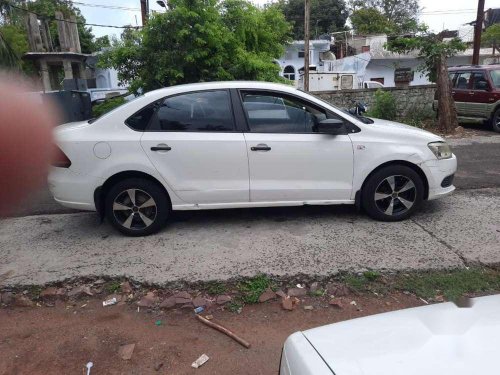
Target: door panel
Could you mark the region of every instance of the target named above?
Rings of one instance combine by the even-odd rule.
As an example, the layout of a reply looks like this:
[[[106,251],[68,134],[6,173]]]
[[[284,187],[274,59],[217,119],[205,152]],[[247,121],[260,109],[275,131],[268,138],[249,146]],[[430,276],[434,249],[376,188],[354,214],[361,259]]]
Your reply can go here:
[[[470,104],[469,100],[471,95],[470,84],[472,73],[468,71],[466,72],[459,72],[455,80],[455,84],[452,90],[452,93],[457,111],[457,115],[462,116],[469,116],[470,110]]]
[[[348,135],[341,135],[335,136],[324,134],[280,134],[258,133],[245,133],[250,167],[250,202],[269,201],[351,200],[353,169],[353,153],[351,140]],[[252,151],[251,148],[263,143],[269,147],[270,151]]]
[[[183,94],[165,99],[156,112],[141,140],[141,145],[155,167],[179,197],[187,203],[216,203],[249,202],[249,183],[248,160],[245,140],[242,133],[234,131],[234,121],[228,92],[224,90]]]
[[[490,114],[490,105],[493,101],[492,96],[489,90],[491,90],[488,80],[484,72],[474,72],[472,79],[472,86],[469,99],[470,103],[469,112],[471,116],[478,117],[489,118]]]
[[[272,91],[241,91],[241,98],[249,130],[245,135],[249,162],[250,184],[250,202],[305,201],[349,201],[351,196],[353,169],[353,152],[351,140],[348,135],[338,135],[320,134],[315,131],[318,122],[327,118],[339,118],[337,116],[316,105],[291,95]]]

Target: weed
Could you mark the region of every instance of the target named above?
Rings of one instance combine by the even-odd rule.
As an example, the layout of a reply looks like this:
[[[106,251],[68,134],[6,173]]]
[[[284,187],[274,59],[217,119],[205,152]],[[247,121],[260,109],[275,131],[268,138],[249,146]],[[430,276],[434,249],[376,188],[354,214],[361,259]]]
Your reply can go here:
[[[111,282],[105,286],[105,290],[109,293],[116,293],[119,289],[120,291],[121,283],[118,281],[113,281]]]
[[[241,303],[237,301],[231,301],[233,302],[229,302],[226,306],[227,308],[230,312],[237,313],[241,312],[242,307],[243,307],[242,303]]]
[[[381,276],[381,274],[379,272],[375,271],[365,271],[363,274],[364,278],[368,279],[367,280],[372,282],[378,280]]]
[[[360,292],[365,290],[367,285],[368,281],[364,276],[354,275],[348,275],[344,277],[344,281],[347,285],[350,288],[356,291]]]
[[[242,282],[238,284],[238,289],[242,295],[243,302],[250,304],[257,303],[260,296],[267,288],[271,287],[271,282],[267,276],[263,275],[259,275],[253,278],[252,278],[247,281]]]
[[[389,91],[383,91],[382,89],[378,89],[374,95],[374,101],[366,115],[370,117],[389,120],[395,120],[397,115],[396,99],[393,94]]]
[[[217,281],[211,281],[206,284],[206,291],[211,295],[217,295],[225,293],[227,289],[226,285],[221,282]]]
[[[320,297],[324,295],[326,292],[326,290],[322,289],[317,289],[319,290],[315,290],[315,291],[310,293],[312,297],[313,296],[316,297]]]
[[[449,300],[454,300],[467,293],[482,292],[497,290],[500,288],[500,276],[497,272],[481,269],[470,269],[466,270],[454,270],[446,272],[428,272],[430,273],[402,276],[396,283],[396,287],[400,289],[410,291],[423,298],[430,298],[434,297],[438,294],[442,294]]]

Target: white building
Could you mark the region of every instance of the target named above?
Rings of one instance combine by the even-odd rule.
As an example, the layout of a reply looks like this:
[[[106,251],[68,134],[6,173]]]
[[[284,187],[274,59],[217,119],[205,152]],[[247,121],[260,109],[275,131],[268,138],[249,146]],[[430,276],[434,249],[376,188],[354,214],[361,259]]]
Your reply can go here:
[[[286,46],[286,50],[284,55],[276,62],[281,66],[281,71],[280,75],[286,78],[296,82],[299,80],[299,70],[303,71],[304,65],[304,57],[305,45],[304,41],[293,41],[290,45]],[[332,41],[319,39],[317,40],[310,40],[309,46],[310,66],[314,66],[317,71],[329,71],[331,62],[336,58],[330,51],[330,48]]]

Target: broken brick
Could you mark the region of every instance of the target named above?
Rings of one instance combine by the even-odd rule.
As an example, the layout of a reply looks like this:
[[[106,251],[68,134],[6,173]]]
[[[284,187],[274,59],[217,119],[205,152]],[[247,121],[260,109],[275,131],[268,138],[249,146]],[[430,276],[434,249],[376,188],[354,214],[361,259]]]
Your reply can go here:
[[[306,296],[307,294],[307,290],[304,288],[290,288],[292,289],[288,289],[287,295],[290,297],[297,297]]]
[[[219,305],[223,305],[231,301],[232,300],[231,296],[225,295],[221,295],[217,297],[216,302]]]
[[[275,293],[269,288],[268,288],[261,294],[259,298],[259,302],[263,303],[264,302],[277,298],[276,293]]]

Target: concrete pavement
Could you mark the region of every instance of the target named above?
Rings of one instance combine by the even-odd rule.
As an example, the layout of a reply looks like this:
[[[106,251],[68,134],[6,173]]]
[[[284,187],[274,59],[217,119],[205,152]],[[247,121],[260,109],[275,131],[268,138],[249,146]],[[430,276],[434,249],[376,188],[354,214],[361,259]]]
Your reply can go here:
[[[75,277],[98,276],[126,276],[144,282],[159,284],[178,281],[221,280],[253,275],[262,272],[279,276],[306,274],[310,276],[326,276],[342,271],[361,271],[367,269],[390,271],[436,269],[477,264],[495,265],[500,263],[500,188],[461,191],[442,200],[427,202],[423,210],[411,220],[397,223],[384,223],[373,221],[349,207],[311,207],[185,212],[177,213],[168,227],[159,234],[145,238],[127,238],[116,233],[107,223],[101,224],[96,215],[91,213],[45,215],[6,219],[0,225],[0,274],[11,274],[4,284],[41,284]]]

